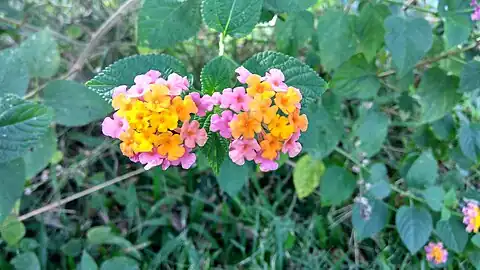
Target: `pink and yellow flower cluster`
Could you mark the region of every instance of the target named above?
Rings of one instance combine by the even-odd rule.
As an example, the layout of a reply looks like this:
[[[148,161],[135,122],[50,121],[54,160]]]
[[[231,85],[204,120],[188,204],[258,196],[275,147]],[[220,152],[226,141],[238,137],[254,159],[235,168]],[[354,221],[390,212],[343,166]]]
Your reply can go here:
[[[480,228],[480,207],[477,202],[473,201],[470,201],[463,207],[462,211],[464,216],[463,221],[463,222],[466,226],[466,230],[467,232],[471,232],[478,233]]]
[[[229,156],[234,163],[242,165],[247,161],[253,161],[260,166],[261,171],[268,171],[277,170],[280,152],[294,157],[300,153],[302,146],[298,141],[301,133],[306,131],[308,127],[308,120],[306,115],[300,113],[302,96],[299,89],[285,85],[285,75],[279,69],[270,69],[263,78],[259,75],[250,73],[247,69],[241,67],[236,70],[238,82],[247,86],[223,89],[222,93],[216,92],[211,96],[214,104],[225,110],[220,114],[214,114],[211,119],[210,131],[217,132],[223,137],[230,140]]]
[[[425,245],[426,256],[427,260],[431,262],[432,264],[437,265],[443,264],[447,262],[448,256],[448,252],[444,247],[442,242],[435,243],[431,242],[426,246]]]
[[[212,111],[214,104],[209,95],[202,96],[198,93],[192,93],[183,97],[180,95],[189,88],[189,83],[186,77],[182,77],[175,73],[169,75],[167,79],[162,78],[160,71],[152,70],[145,74],[136,76],[133,85],[128,90],[126,86],[119,86],[114,89],[112,97],[112,105],[115,110],[114,116],[105,118],[102,124],[102,130],[105,135],[121,140],[120,148],[123,154],[133,161],[143,163],[146,169],[161,165],[164,170],[171,166],[181,166],[185,169],[189,168],[196,162],[196,156],[193,152],[196,146],[203,146],[207,140],[207,133],[205,129],[201,128],[199,122],[190,118],[193,114],[205,116],[207,111]]]

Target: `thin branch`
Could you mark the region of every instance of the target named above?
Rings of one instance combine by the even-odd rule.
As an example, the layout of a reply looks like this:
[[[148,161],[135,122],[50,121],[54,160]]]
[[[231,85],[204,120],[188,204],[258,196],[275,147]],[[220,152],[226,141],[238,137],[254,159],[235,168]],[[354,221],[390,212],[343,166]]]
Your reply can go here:
[[[411,5],[407,4],[409,9],[410,8],[421,12],[428,13],[434,15],[438,15],[436,11],[433,11],[429,9],[421,7],[415,5]],[[385,2],[398,5],[404,5],[404,2],[402,1],[389,0],[385,0]],[[406,10],[405,8],[404,10]]]
[[[141,0],[127,0],[123,5],[119,7],[119,9],[108,18],[92,36],[91,40],[80,55],[77,60],[71,68],[69,73],[71,74],[69,79],[73,79],[76,75],[83,67],[88,58],[88,56],[92,53],[93,49],[97,46],[103,36],[109,32],[120,20],[121,16],[125,14],[134,8]]]
[[[452,56],[455,55],[468,51],[475,48],[480,45],[480,38],[474,42],[462,48],[458,49],[456,49],[444,52],[436,56],[431,58],[425,59],[416,64],[415,67],[418,68],[429,65],[431,64]],[[389,70],[377,74],[377,78],[378,76],[380,78],[387,77],[396,73],[396,71],[394,70]]]
[[[99,185],[95,186],[73,195],[65,198],[53,203],[47,205],[38,209],[32,211],[19,217],[19,220],[22,221],[38,215],[52,210],[56,208],[83,197],[91,194],[102,189],[140,174],[146,171],[142,168],[115,178]]]

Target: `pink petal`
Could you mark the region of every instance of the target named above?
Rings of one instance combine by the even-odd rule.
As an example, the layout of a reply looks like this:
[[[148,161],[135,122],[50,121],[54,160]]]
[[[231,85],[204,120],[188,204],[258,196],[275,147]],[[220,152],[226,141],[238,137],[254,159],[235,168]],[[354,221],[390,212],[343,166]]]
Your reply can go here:
[[[235,71],[238,75],[238,77],[237,78],[240,83],[245,84],[247,79],[251,74],[245,67],[241,66],[240,67],[235,70]]]
[[[113,89],[112,99],[113,98],[114,98],[119,95],[122,94],[126,94],[127,92],[127,87],[126,85],[123,85],[119,86]]]

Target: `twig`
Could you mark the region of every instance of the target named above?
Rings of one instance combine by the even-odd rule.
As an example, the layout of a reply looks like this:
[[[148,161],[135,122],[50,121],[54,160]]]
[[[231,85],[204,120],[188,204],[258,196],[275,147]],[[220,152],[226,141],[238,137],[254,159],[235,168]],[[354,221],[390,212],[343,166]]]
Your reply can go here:
[[[111,30],[116,23],[120,21],[122,15],[123,15],[135,7],[141,0],[128,0],[121,6],[120,6],[118,10],[108,18],[92,36],[92,38],[78,58],[77,60],[71,68],[69,73],[72,74],[68,77],[73,80],[76,75],[83,67],[89,56],[93,50],[98,44],[103,36]]]
[[[475,42],[468,45],[463,48],[447,51],[440,54],[436,56],[431,58],[425,59],[416,64],[415,67],[418,68],[429,65],[436,62],[457,54],[459,54],[470,50],[473,49],[479,45],[480,45],[480,38],[475,41]],[[377,74],[377,77],[381,78],[389,76],[394,74],[397,72],[394,70],[389,70]]]
[[[143,173],[145,170],[142,168],[115,178],[99,185],[90,188],[58,201],[47,205],[38,209],[32,211],[19,217],[20,222],[30,218],[49,211],[66,204],[70,202],[91,194],[95,192],[117,183]]]
[[[407,7],[418,11],[419,11],[427,13],[434,15],[437,15],[437,12],[430,10],[426,8],[421,7],[414,5],[410,5]],[[401,1],[389,0],[385,0],[385,2],[393,4],[402,5],[403,7],[404,3],[405,2]]]
[[[409,0],[402,9],[404,12],[409,8],[411,8],[409,7],[413,5],[416,0]]]

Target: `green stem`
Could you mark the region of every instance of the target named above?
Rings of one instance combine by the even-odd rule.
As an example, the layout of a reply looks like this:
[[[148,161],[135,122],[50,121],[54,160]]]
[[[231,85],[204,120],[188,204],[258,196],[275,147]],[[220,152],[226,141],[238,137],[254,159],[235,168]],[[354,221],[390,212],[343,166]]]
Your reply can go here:
[[[436,11],[433,11],[429,9],[421,7],[415,5],[411,5],[407,7],[418,11],[427,13],[435,15],[438,15]],[[405,3],[401,1],[391,0],[385,0],[385,2],[398,5],[402,5],[402,7]]]
[[[219,36],[219,56],[223,56],[225,51],[225,47],[224,40],[225,36],[222,32]]]

